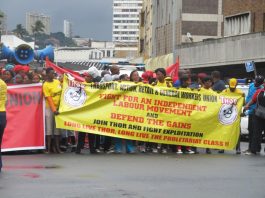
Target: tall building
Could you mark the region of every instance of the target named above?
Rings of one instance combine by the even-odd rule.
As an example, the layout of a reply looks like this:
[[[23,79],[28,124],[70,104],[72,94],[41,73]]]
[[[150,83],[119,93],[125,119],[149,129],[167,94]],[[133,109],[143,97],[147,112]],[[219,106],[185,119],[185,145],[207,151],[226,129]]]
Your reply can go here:
[[[72,23],[67,20],[64,20],[64,32],[65,36],[71,38],[72,36]]]
[[[7,17],[5,13],[1,11],[0,10],[0,15],[3,17],[0,17],[0,32],[1,34],[5,34],[7,31],[7,25],[6,20],[7,22]]]
[[[30,34],[32,35],[33,34],[32,30],[32,26],[34,26],[36,22],[37,21],[41,21],[43,23],[44,27],[44,33],[49,35],[51,31],[51,17],[49,16],[45,16],[47,15],[37,13],[29,12],[27,13],[26,14],[26,29],[29,33]]]
[[[142,0],[114,0],[113,3],[113,28],[112,39],[115,44],[115,56],[118,57],[134,57],[137,53],[138,49],[139,31],[139,26],[140,14],[142,7]]]

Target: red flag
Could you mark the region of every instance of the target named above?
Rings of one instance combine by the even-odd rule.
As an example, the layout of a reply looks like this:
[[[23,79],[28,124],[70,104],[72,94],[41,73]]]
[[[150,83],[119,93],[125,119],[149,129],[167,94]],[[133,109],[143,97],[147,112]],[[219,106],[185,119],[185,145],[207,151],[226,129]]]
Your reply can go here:
[[[61,75],[65,73],[69,73],[72,76],[78,81],[83,82],[85,81],[83,77],[81,77],[78,73],[71,70],[70,69],[62,68],[56,65],[47,59],[46,60],[46,67],[49,68],[49,67],[55,69],[53,70],[57,72],[55,73],[61,74]]]
[[[174,64],[167,67],[166,68],[166,72],[169,77],[170,75],[174,83],[177,79],[178,80],[179,64],[179,56],[176,61],[176,63],[174,63]]]

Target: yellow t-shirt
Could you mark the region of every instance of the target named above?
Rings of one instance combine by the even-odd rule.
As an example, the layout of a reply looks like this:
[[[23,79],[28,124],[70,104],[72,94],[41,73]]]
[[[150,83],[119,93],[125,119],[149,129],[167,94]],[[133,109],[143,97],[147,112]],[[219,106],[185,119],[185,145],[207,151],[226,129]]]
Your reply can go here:
[[[165,81],[162,83],[158,81],[157,82],[156,86],[161,87],[172,87],[172,84],[169,82]]]
[[[6,106],[7,94],[7,86],[5,82],[1,79],[0,80],[0,112],[4,112],[6,111],[6,107],[4,106]]]
[[[233,92],[229,89],[231,88],[226,88],[228,89],[223,90],[223,92],[228,93],[233,93],[238,94],[244,96],[243,90],[242,92],[241,90],[236,88]]]
[[[53,82],[48,82],[46,81],[43,85],[43,93],[46,100],[46,107],[49,107],[49,104],[47,100],[47,97],[52,97],[53,102],[56,108],[60,107],[59,106],[60,100],[62,89],[61,84],[59,80],[54,79]]]

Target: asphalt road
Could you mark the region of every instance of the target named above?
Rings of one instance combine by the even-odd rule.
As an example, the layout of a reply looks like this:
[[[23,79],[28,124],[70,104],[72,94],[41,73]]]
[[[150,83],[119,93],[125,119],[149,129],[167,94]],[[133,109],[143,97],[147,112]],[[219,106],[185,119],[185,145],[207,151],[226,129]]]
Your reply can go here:
[[[216,153],[209,155],[203,153],[194,155],[158,154],[105,154],[91,155],[87,152],[81,155],[77,155],[73,153],[58,154],[4,155],[4,168],[0,176],[0,198],[79,198],[108,197],[118,198],[122,197],[137,198],[151,197],[152,198],[169,198],[174,197],[195,198],[265,198],[265,157],[263,152],[258,156],[235,155],[233,151],[223,154]]]

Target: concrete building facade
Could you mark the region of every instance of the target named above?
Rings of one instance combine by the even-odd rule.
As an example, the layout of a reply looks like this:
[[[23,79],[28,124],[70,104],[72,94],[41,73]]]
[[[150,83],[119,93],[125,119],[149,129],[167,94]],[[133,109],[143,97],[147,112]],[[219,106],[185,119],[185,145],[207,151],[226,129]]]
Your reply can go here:
[[[55,49],[54,53],[55,55],[55,62],[72,62],[76,61],[81,62],[79,61],[87,62],[93,60],[101,60],[103,57],[103,52],[97,49],[96,49],[85,47],[79,48],[81,47],[62,47],[64,48],[59,48]]]
[[[230,36],[244,34],[260,32],[264,32],[265,30],[265,0],[246,0],[242,1],[232,0],[223,0],[223,4],[224,26],[224,36]]]
[[[28,33],[32,35],[33,34],[32,30],[32,26],[34,26],[36,22],[37,21],[41,21],[43,23],[44,27],[44,33],[49,35],[51,32],[51,17],[46,15],[37,13],[29,12],[27,13],[26,14],[26,29],[28,32]]]
[[[140,21],[140,30],[139,49],[140,56],[144,57],[144,59],[146,59],[152,56],[152,44],[153,28],[152,24],[153,12],[153,0],[144,0],[143,3]]]
[[[198,42],[207,39],[220,38],[222,35],[222,24],[223,20],[222,11],[222,0],[171,0],[165,1],[153,0],[153,27],[154,33],[153,40],[153,50],[152,57],[168,54],[173,52],[177,45],[181,45],[183,43]]]
[[[72,36],[72,23],[67,20],[64,20],[63,24],[65,25],[63,25],[64,29],[63,31],[65,36],[69,38],[73,37]]]
[[[114,0],[113,3],[113,24],[112,39],[115,44],[115,56],[118,57],[124,57],[128,56],[133,57],[137,54],[138,49],[139,31],[139,26],[140,14],[142,7],[142,0]]]

